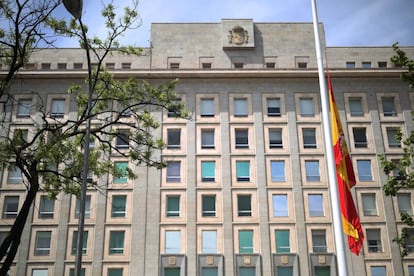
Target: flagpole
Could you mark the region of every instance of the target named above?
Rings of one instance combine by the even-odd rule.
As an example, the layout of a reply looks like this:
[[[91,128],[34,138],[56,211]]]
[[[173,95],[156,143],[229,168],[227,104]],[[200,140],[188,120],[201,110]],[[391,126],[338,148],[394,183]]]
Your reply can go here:
[[[335,162],[333,150],[333,144],[331,134],[331,124],[329,114],[329,104],[324,69],[321,47],[320,42],[318,18],[316,4],[316,0],[311,0],[312,4],[312,9],[315,43],[319,80],[321,100],[323,129],[324,133],[326,158],[327,158],[328,177],[331,199],[335,243],[337,256],[338,272],[338,276],[348,276],[348,272],[342,226],[342,217],[339,203],[338,188],[336,173]]]

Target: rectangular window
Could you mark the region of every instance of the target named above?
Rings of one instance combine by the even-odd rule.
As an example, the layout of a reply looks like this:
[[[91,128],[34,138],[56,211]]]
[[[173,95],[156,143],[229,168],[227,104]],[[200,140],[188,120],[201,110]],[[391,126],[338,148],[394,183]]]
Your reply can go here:
[[[19,196],[6,196],[4,197],[3,210],[3,214],[2,218],[5,219],[11,219],[16,218],[18,214]]]
[[[233,104],[234,102],[234,116],[237,117],[247,117],[248,115],[248,111],[247,98],[235,98]]]
[[[255,268],[253,267],[240,267],[239,270],[240,276],[255,276],[256,274]]]
[[[66,70],[67,68],[67,64],[65,63],[58,63],[57,65],[57,69],[60,70]]]
[[[123,268],[109,268],[108,271],[108,276],[123,276]]]
[[[91,208],[91,195],[86,195],[85,202],[85,218],[90,218]],[[80,200],[78,197],[76,200],[75,214],[75,218],[79,218],[80,208]]]
[[[121,149],[129,148],[130,138],[129,139],[130,134],[128,130],[118,130],[116,136],[116,148]]]
[[[52,99],[51,106],[51,116],[55,118],[60,118],[64,116],[65,108],[65,99]]]
[[[167,201],[166,206],[167,206],[166,215],[168,217],[176,217],[180,216],[180,196],[179,196],[173,195],[175,196],[167,196],[166,201]]]
[[[349,100],[350,115],[353,116],[357,117],[359,116],[363,116],[362,99],[361,97],[350,97]]]
[[[165,274],[163,275],[168,276],[179,276],[181,275],[180,268],[165,268],[164,270]]]
[[[180,182],[181,180],[180,174],[181,166],[181,162],[179,161],[170,161],[172,162],[168,162],[166,170],[167,170],[167,182]]]
[[[362,203],[364,216],[376,216],[377,214],[376,200],[376,196],[375,193],[363,193],[365,194],[361,194]]]
[[[235,147],[238,148],[249,148],[248,129],[235,129]]]
[[[244,65],[244,63],[240,62],[235,62],[234,64],[234,68],[237,69],[243,69]]]
[[[396,136],[400,133],[400,129],[395,127],[387,127],[386,130],[387,135],[388,145],[390,148],[401,148],[401,142],[396,138],[399,136]]]
[[[327,249],[326,236],[325,230],[312,230],[312,243],[313,253],[327,253]]]
[[[316,137],[316,132],[315,128],[303,128],[302,131],[303,136],[303,140],[304,148],[317,148]]]
[[[379,61],[378,63],[378,67],[381,68],[387,68],[387,62],[385,61]]]
[[[246,182],[250,181],[250,161],[236,161],[236,173],[237,181],[242,182]]]
[[[395,116],[397,115],[396,110],[394,99],[394,97],[382,97],[381,99],[382,101],[383,115],[387,117],[391,116]]]
[[[128,181],[128,162],[115,162],[114,165],[116,173],[114,175],[113,182],[114,184],[127,183]]]
[[[205,182],[214,182],[215,180],[215,161],[202,161],[201,164],[201,173],[202,181]]]
[[[364,127],[362,128],[353,128],[352,131],[353,129],[354,144],[355,148],[367,148],[368,144],[367,146],[366,128]]]
[[[212,65],[213,64],[204,62],[203,64],[202,62],[202,69],[211,69]]]
[[[78,232],[79,231],[74,231],[73,233],[72,242],[72,247],[71,254],[76,256],[77,252]],[[87,254],[87,249],[88,235],[88,231],[83,231],[83,239],[82,254],[85,255]]]
[[[54,211],[55,199],[51,199],[46,195],[41,195],[40,199],[39,208],[39,212],[38,214],[39,218],[43,218],[44,219],[49,218],[53,218],[54,214]]]
[[[179,114],[179,107],[181,104],[181,98],[178,98],[171,101],[171,106],[168,110],[167,116],[170,118],[174,118],[181,114]]]
[[[323,201],[323,195],[321,194],[308,194],[308,199],[309,215],[312,217],[319,217],[324,216]]]
[[[31,276],[46,276],[50,275],[48,273],[48,269],[32,269],[32,273]]]
[[[409,265],[408,267],[408,271],[409,275],[407,276],[414,276],[414,265]]]
[[[166,231],[165,234],[165,253],[168,254],[179,254],[181,251],[181,246],[180,231],[178,230],[173,230],[169,231]]]
[[[201,276],[216,276],[220,275],[218,273],[218,268],[216,267],[202,267],[201,270]]]
[[[70,268],[69,272],[69,276],[76,276],[75,273],[75,268]],[[80,274],[80,276],[85,276],[86,270],[85,268],[82,268]]]
[[[280,98],[267,98],[267,115],[273,117],[280,117],[281,115],[281,105]]]
[[[10,167],[8,171],[8,175],[7,182],[9,184],[17,184],[22,183],[23,179],[22,178],[22,173],[20,169],[21,168],[15,167]]]
[[[280,276],[291,276],[295,275],[293,273],[293,267],[291,266],[277,266],[276,269],[277,274],[275,275]]]
[[[216,196],[214,195],[203,195],[202,198],[202,216],[205,217],[215,217],[216,215]]]
[[[110,231],[109,248],[109,254],[123,254],[124,252],[124,247],[125,231]]]
[[[283,161],[272,161],[270,162],[271,166],[271,180],[274,182],[282,182],[286,181],[285,172],[285,162]]]
[[[202,253],[210,253],[214,254],[217,253],[217,231],[211,230],[206,230],[202,231]]]
[[[371,168],[371,161],[369,160],[357,160],[357,164],[358,176],[359,181],[371,181],[373,180]]]
[[[251,203],[251,195],[239,195],[237,196],[238,202],[238,216],[249,216],[249,218],[252,214]]]
[[[307,63],[305,62],[298,62],[297,64],[297,68],[302,69],[306,69],[307,67]]]
[[[239,230],[238,234],[239,242],[239,253],[253,253],[253,231],[251,230]]]
[[[385,266],[371,266],[371,270],[370,268],[371,274],[373,276],[385,276],[387,275],[386,268]]]
[[[215,107],[214,98],[202,98],[200,104],[200,113],[201,117],[214,117],[215,115]]]
[[[346,68],[349,69],[355,69],[355,62],[346,62]]]
[[[180,65],[179,63],[170,63],[170,69],[179,69]]]
[[[362,62],[362,68],[365,69],[370,69],[371,67],[371,62]]]
[[[311,98],[300,98],[300,115],[306,117],[312,117],[314,116],[314,112],[313,99]]]
[[[411,202],[412,198],[411,193],[398,193],[397,196],[398,208],[400,213],[404,213],[409,215],[413,215],[413,211]]]
[[[283,148],[282,133],[282,129],[278,129],[274,128],[276,129],[269,129],[269,148]]]
[[[268,69],[274,69],[276,67],[276,63],[274,62],[266,62],[265,64],[265,68]]]
[[[28,117],[31,115],[32,107],[32,99],[19,99],[18,103],[17,112],[17,116],[20,117]]]
[[[115,195],[112,197],[111,216],[113,218],[122,218],[126,217],[126,204],[127,196],[125,195]]]
[[[272,196],[273,204],[273,216],[276,217],[287,217],[288,215],[288,208],[287,195],[285,194],[277,194]]]
[[[202,129],[201,132],[201,148],[204,149],[213,149],[215,148],[214,137],[214,129]]]
[[[332,269],[328,266],[315,266],[315,276],[329,276],[331,275],[330,271]]]
[[[181,129],[168,129],[167,132],[167,148],[170,149],[177,149],[181,148]]]
[[[51,243],[51,231],[39,231],[37,232],[36,233],[35,248],[34,255],[37,256],[45,256],[50,255]]]
[[[319,161],[317,160],[305,160],[305,161],[306,181],[311,182],[319,182],[320,180]]]
[[[275,230],[276,251],[276,253],[290,253],[290,237],[289,230]]]
[[[374,253],[377,252],[382,252],[381,233],[380,229],[366,229],[368,248],[368,252]]]
[[[405,245],[405,247],[408,253],[413,253],[414,251],[414,228],[407,228],[407,236],[404,241]]]

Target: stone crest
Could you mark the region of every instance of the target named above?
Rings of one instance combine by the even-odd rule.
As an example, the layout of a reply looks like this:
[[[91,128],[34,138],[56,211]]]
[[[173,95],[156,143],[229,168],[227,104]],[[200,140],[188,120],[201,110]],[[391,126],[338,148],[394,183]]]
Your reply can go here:
[[[231,44],[240,45],[247,44],[248,42],[249,36],[247,30],[240,26],[236,26],[230,30],[228,36],[230,45]]]

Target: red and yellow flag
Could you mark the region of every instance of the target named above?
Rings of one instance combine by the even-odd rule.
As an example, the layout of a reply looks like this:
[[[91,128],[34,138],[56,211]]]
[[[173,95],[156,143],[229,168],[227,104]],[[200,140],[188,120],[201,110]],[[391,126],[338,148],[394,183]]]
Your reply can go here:
[[[348,243],[350,250],[358,256],[364,239],[362,228],[360,222],[354,203],[350,189],[356,184],[356,181],[352,163],[344,137],[344,133],[332,89],[332,85],[329,73],[328,74],[328,85],[330,104],[332,131],[332,137],[336,167],[339,197],[342,216],[343,231],[348,237]]]

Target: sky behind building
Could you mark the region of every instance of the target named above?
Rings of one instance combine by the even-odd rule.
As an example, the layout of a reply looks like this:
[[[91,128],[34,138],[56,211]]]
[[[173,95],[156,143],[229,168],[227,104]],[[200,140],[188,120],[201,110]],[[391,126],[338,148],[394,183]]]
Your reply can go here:
[[[151,23],[182,23],[219,22],[223,19],[244,18],[253,19],[254,22],[312,22],[311,0],[183,0],[169,1],[165,0],[140,0],[138,10],[142,20],[142,25],[137,29],[129,31],[120,42],[148,48],[150,44],[150,35]],[[349,0],[345,1],[317,0],[319,22],[324,24],[327,46],[389,46],[396,42],[403,46],[414,45],[414,28],[412,27],[414,18],[414,0]],[[83,17],[85,24],[89,25],[91,32],[101,35],[104,34],[104,26],[99,22],[101,5],[101,1],[84,1],[84,8]],[[77,47],[77,42],[73,40],[61,40],[57,45],[61,47]],[[131,0],[116,0],[115,5],[120,8]],[[66,16],[67,12],[62,8],[59,13]]]

